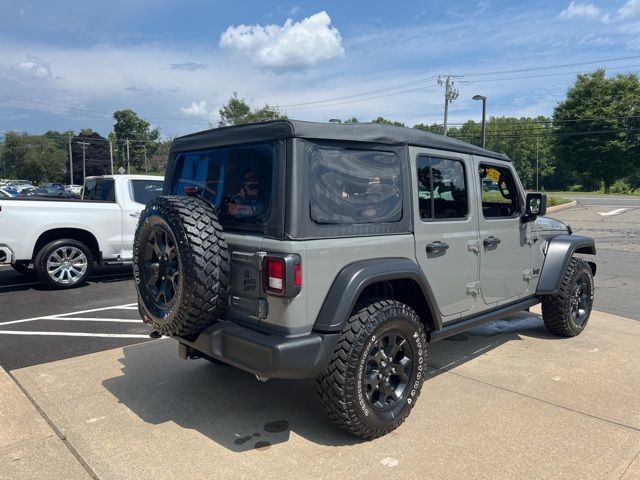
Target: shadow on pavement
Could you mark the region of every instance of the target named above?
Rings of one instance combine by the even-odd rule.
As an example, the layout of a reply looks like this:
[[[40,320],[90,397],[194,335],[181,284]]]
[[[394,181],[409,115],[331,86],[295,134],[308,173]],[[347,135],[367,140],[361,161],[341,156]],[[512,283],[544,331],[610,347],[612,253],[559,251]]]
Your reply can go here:
[[[5,267],[0,270],[0,293],[5,292],[46,291],[51,289],[40,283],[35,274],[36,273],[22,274],[14,271],[13,269]],[[109,283],[124,280],[130,280],[133,276],[131,266],[96,266],[91,276],[86,283],[74,288],[82,288],[92,284],[96,284]]]
[[[237,452],[263,448],[288,441],[291,431],[314,443],[331,446],[352,445],[361,441],[334,426],[322,413],[315,391],[315,380],[271,380],[261,384],[251,375],[234,368],[215,365],[203,360],[180,360],[177,355],[177,343],[171,340],[146,343],[143,347],[124,347],[124,358],[120,359],[123,375],[105,380],[103,384],[118,400],[145,422],[155,425],[173,421],[181,427],[195,430],[228,449]],[[545,331],[543,321],[538,315],[523,313],[436,343],[431,346],[429,365],[436,369],[430,377],[436,376],[473,359],[507,342],[520,340],[522,336],[528,336],[555,339]],[[422,388],[422,395],[429,395],[429,377]]]

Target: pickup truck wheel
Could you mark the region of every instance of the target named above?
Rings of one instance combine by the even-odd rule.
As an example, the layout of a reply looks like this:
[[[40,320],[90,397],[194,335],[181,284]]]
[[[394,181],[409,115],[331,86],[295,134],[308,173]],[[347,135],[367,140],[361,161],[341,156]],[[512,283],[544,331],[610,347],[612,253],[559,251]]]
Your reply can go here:
[[[318,392],[322,408],[332,421],[349,432],[366,439],[372,439],[384,435],[397,428],[408,416],[420,393],[426,369],[427,353],[427,343],[423,325],[415,312],[408,306],[393,300],[375,300],[359,306],[343,328],[337,347],[327,367],[318,378]]]
[[[34,267],[35,273],[40,281],[51,288],[60,289],[72,288],[84,283],[91,273],[93,266],[93,257],[90,250],[81,242],[70,239],[61,239],[49,243],[42,247],[36,256]]]
[[[559,290],[556,294],[543,297],[542,302],[542,311],[544,323],[550,332],[563,337],[574,337],[581,333],[587,324],[592,308],[594,296],[594,281],[591,269],[585,260],[573,256],[566,269]]]
[[[140,302],[140,309],[144,319],[163,335],[184,336],[197,333],[210,324],[216,321],[227,296],[229,272],[229,259],[228,248],[214,208],[207,202],[199,198],[179,196],[163,196],[153,199],[142,212],[134,240],[134,250],[133,271]]]

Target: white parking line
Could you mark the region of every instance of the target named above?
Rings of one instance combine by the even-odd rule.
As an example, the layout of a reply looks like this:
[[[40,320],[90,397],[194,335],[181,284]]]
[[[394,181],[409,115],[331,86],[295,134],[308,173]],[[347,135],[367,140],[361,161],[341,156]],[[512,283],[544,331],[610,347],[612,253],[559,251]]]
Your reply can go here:
[[[42,320],[65,321],[82,321],[103,322],[126,323],[142,323],[142,321],[137,319],[102,318],[90,317],[70,317],[70,316],[109,310],[122,309],[131,309],[134,305],[136,309],[138,304],[124,304],[122,305],[84,310],[66,313],[36,317],[3,322],[0,322],[0,326],[10,325]]]
[[[121,334],[99,333],[69,332],[57,332],[35,331],[22,331],[0,330],[0,334],[13,335],[32,335],[55,336],[85,337],[119,338],[144,338],[148,339],[149,335],[135,334]]]
[[[72,321],[93,322],[103,322],[126,323],[143,323],[141,319],[127,319],[96,317],[72,317],[70,318],[58,316],[48,316],[40,318],[42,320]]]

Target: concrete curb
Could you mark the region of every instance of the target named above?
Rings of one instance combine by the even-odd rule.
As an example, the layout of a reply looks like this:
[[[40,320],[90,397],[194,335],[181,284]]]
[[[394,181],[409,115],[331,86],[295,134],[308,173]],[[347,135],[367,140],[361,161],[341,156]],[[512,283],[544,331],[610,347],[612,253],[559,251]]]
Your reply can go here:
[[[574,200],[568,203],[563,204],[550,207],[547,208],[547,213],[553,213],[567,209],[577,206],[578,202]]]

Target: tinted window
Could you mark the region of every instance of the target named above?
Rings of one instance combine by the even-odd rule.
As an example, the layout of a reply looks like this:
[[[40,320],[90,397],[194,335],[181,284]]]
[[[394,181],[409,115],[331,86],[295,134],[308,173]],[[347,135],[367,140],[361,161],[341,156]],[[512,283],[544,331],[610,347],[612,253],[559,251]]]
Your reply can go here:
[[[85,182],[83,198],[90,200],[115,201],[114,180],[112,179],[90,179]]]
[[[315,147],[310,154],[310,207],[311,219],[317,224],[356,224],[398,222],[402,219],[401,174],[400,159],[396,154],[389,152],[340,148]]]
[[[153,199],[161,195],[162,195],[163,183],[162,181],[146,180],[131,180],[133,197],[135,202],[143,204],[147,204]]]
[[[170,187],[170,193],[180,195],[193,194],[190,189],[197,188],[198,194],[209,201],[217,207],[222,225],[236,222],[259,223],[266,221],[270,214],[272,198],[275,160],[275,150],[271,143],[226,148],[220,148],[197,152],[181,154],[177,159],[175,174]]]
[[[422,220],[467,218],[468,210],[468,201],[464,167],[461,161],[420,156],[417,161],[417,178],[420,216]]]
[[[481,165],[479,171],[482,188],[482,207],[484,218],[510,217],[520,214],[520,204],[518,190],[513,176],[508,168],[489,165]]]

